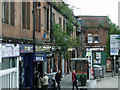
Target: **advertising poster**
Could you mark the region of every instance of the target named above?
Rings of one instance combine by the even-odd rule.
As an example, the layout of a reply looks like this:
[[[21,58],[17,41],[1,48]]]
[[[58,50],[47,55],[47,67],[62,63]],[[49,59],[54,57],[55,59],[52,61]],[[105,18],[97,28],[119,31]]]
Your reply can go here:
[[[112,71],[112,66],[111,61],[112,60],[108,59],[106,61],[106,71]]]

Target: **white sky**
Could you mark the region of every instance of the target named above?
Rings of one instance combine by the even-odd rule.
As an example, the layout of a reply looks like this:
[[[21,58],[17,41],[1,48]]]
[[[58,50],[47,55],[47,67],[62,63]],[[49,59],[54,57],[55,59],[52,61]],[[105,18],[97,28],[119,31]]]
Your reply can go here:
[[[72,6],[78,7],[77,8],[73,8],[75,16],[76,15],[93,15],[102,16],[100,15],[105,16],[109,16],[109,17],[114,24],[115,22],[118,26],[118,3],[120,0],[63,0]],[[77,9],[78,8],[80,9]]]

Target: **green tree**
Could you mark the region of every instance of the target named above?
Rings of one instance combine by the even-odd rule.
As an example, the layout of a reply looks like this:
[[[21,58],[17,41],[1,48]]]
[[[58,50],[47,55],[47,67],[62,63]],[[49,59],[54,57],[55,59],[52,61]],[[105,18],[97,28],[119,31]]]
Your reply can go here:
[[[113,34],[120,34],[120,31],[117,25],[113,23],[112,22],[109,18],[110,17],[107,18],[108,22],[108,31],[109,29],[108,33],[109,32],[106,43],[106,48],[107,56],[110,57],[110,35]]]

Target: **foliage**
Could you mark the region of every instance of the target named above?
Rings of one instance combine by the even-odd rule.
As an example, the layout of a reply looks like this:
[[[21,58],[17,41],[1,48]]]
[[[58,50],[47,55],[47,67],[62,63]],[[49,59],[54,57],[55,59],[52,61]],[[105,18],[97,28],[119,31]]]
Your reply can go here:
[[[66,25],[68,35],[70,35],[73,31],[73,24],[69,21],[67,19],[67,27]]]
[[[68,4],[64,3],[53,2],[53,4],[57,9],[58,7],[58,9],[60,12],[62,14],[67,17],[67,18],[70,22],[75,23],[74,21],[74,17],[72,9],[71,10],[68,6]]]
[[[119,30],[117,25],[111,22],[112,21],[108,18],[110,17],[107,18],[108,22],[108,28],[109,32],[106,43],[106,51],[109,58],[110,54],[110,35],[113,34],[120,34],[120,30]]]
[[[61,47],[60,51],[66,52],[69,47],[74,47],[78,45],[76,43],[78,42],[74,39],[72,39],[70,35],[64,30],[62,32],[61,26],[59,24],[53,23],[52,29],[53,31],[52,37],[54,38],[55,44],[56,46],[60,46]]]

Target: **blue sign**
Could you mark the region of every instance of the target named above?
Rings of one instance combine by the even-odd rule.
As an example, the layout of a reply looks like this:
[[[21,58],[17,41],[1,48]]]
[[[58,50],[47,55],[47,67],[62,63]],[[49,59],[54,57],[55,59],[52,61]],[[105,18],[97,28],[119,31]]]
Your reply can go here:
[[[20,53],[28,53],[33,52],[33,45],[26,45],[22,44],[24,45],[20,45]]]
[[[46,53],[34,53],[34,57],[33,61],[46,61]]]

